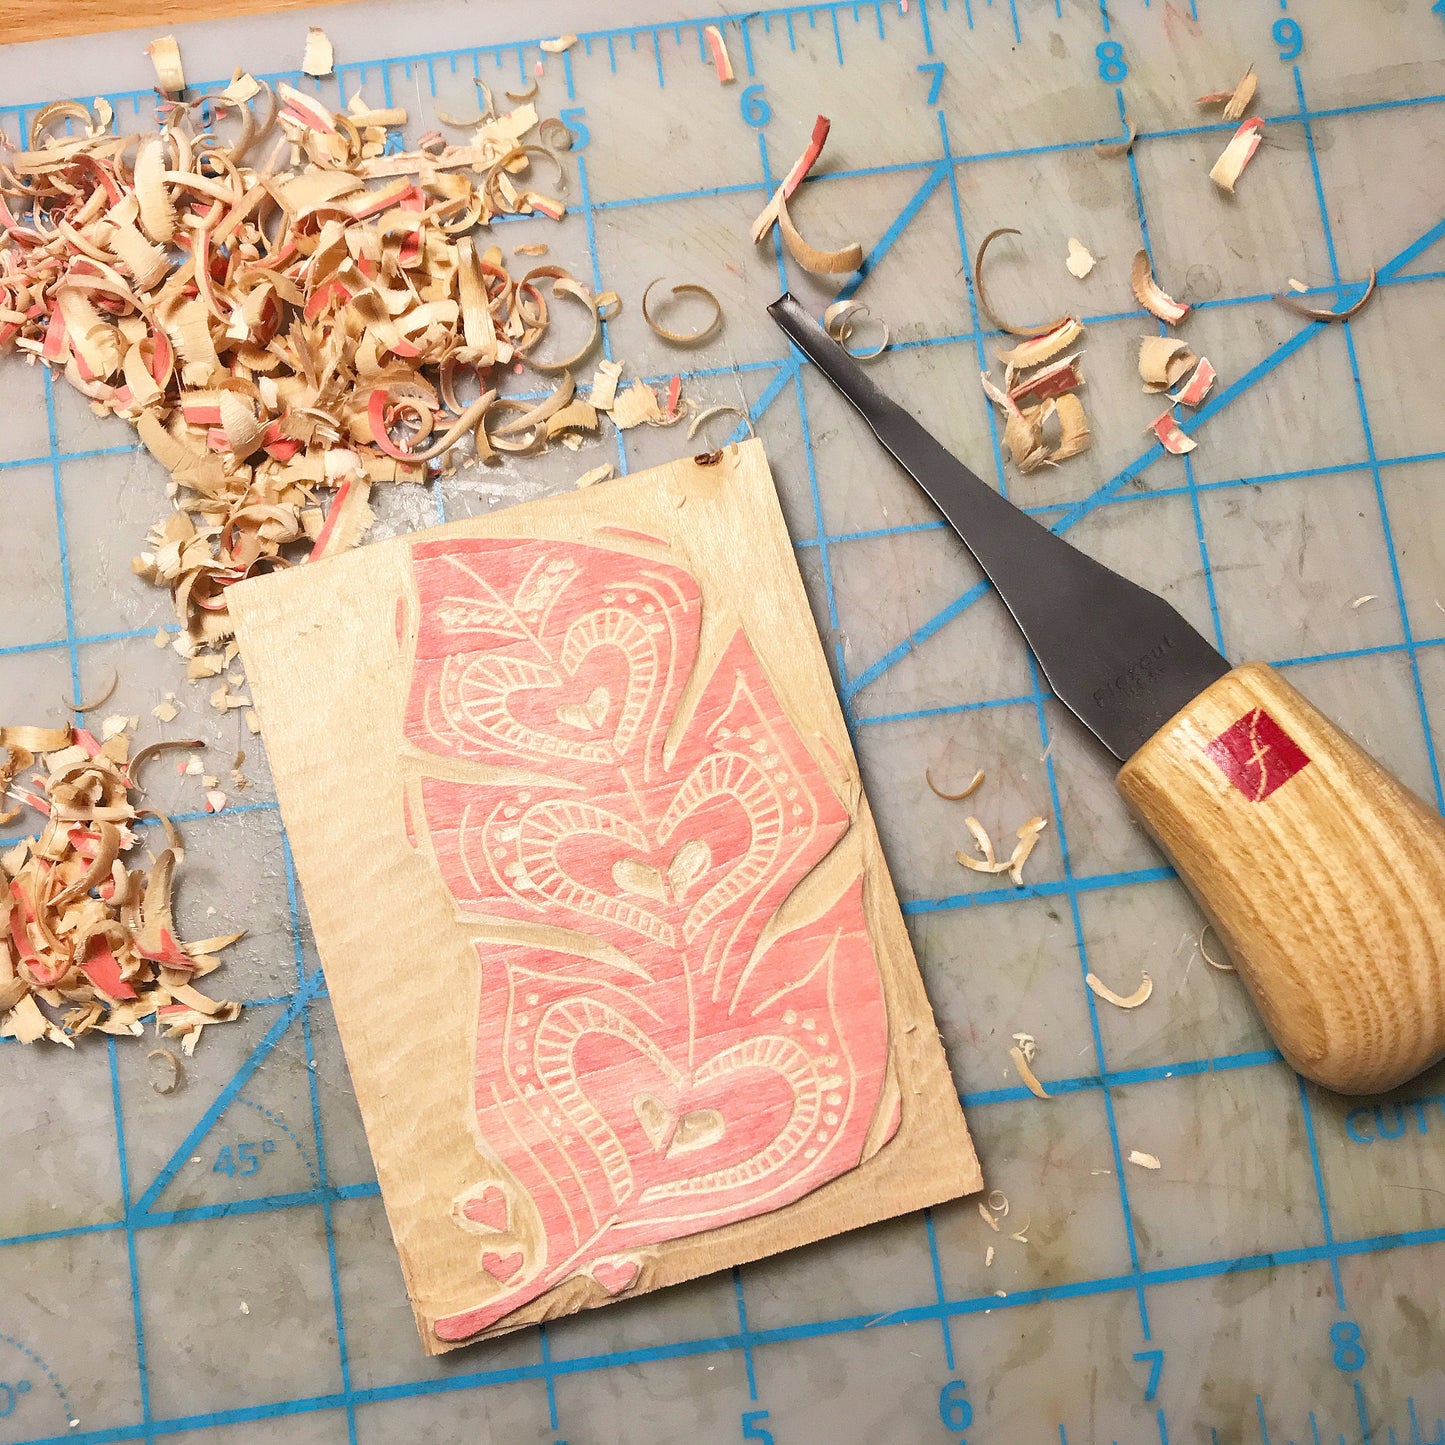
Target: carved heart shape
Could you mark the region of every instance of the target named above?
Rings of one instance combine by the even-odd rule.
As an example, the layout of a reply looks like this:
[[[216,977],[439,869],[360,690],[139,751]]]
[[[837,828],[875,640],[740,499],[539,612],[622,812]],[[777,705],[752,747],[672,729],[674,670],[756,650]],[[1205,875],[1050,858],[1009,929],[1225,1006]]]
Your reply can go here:
[[[673,1114],[651,1094],[642,1093],[633,1100],[633,1109],[653,1149],[662,1150],[666,1143],[668,1133],[673,1123]]]
[[[508,1201],[503,1190],[498,1185],[489,1185],[480,1192],[466,1199],[461,1207],[462,1216],[472,1224],[500,1233],[507,1229],[509,1221]]]
[[[839,1120],[824,1121],[820,1088],[828,1081],[815,1073],[805,1048],[773,1035],[763,1047],[731,1045],[704,1059],[689,1076],[668,1064],[669,1038],[638,1033],[624,1039],[618,1019],[597,1017],[589,1029],[572,1039],[565,1055],[552,1048],[548,1053],[564,1059],[579,1101],[568,1109],[570,1127],[583,1134],[602,1128],[616,1133],[629,1157],[631,1177],[645,1200],[658,1190],[696,1200],[704,1196],[686,1181],[710,1180],[705,1189],[726,1189],[751,1176],[752,1162],[782,1144],[785,1154],[796,1154],[805,1144],[826,1144]],[[606,1081],[625,1078],[642,1084],[626,1103],[607,1091]]]
[[[523,1266],[524,1257],[520,1250],[504,1255],[488,1250],[483,1256],[482,1263],[483,1269],[502,1284],[514,1278]]]
[[[611,694],[605,686],[599,685],[592,690],[584,703],[565,703],[556,709],[557,721],[584,732],[602,728],[607,718],[611,704]]]
[[[665,871],[640,859],[629,857],[616,860],[611,875],[621,891],[663,902],[682,903],[691,887],[707,872],[712,862],[711,848],[704,839],[692,839],[682,845],[668,863]]]
[[[707,1147],[723,1138],[725,1131],[725,1122],[721,1112],[713,1108],[695,1109],[680,1119],[666,1152],[668,1158]]]
[[[635,1281],[639,1273],[640,1266],[638,1259],[624,1256],[610,1259],[600,1259],[594,1262],[591,1269],[592,1276],[607,1293],[614,1296],[628,1289]]]

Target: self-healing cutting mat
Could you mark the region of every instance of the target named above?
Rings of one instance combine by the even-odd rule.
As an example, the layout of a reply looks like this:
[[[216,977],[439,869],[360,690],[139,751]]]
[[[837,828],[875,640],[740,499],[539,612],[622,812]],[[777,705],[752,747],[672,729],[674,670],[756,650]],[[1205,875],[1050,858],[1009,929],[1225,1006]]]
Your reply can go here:
[[[1438,1071],[1387,1100],[1341,1100],[1301,1086],[1279,1063],[1234,980],[1200,958],[1198,915],[1122,812],[1105,759],[1038,687],[1021,642],[957,545],[820,379],[795,364],[762,309],[787,284],[817,311],[831,290],[745,242],[746,227],[822,112],[835,121],[823,167],[794,207],[804,234],[832,246],[857,235],[871,256],[858,293],[895,332],[875,374],[968,461],[1102,559],[1166,595],[1234,659],[1266,658],[1425,797],[1440,802],[1435,755],[1445,709],[1444,426],[1434,393],[1445,316],[1439,187],[1445,128],[1445,19],[1425,4],[1005,0],[762,11],[723,24],[739,80],[718,86],[698,29],[675,3],[601,34],[581,9],[524,22],[512,7],[435,3],[318,11],[345,71],[325,92],[406,103],[423,133],[435,104],[462,112],[475,74],[515,87],[542,55],[530,38],[578,30],[578,46],[546,61],[542,113],[574,112],[567,220],[508,224],[502,243],[548,242],[554,260],[625,295],[609,350],[658,384],[680,368],[694,403],[748,400],[766,446],[911,933],[989,1180],[1012,1204],[996,1235],[966,1201],[428,1362],[422,1356],[257,745],[192,697],[175,727],[247,753],[254,788],[217,817],[189,818],[179,917],[192,935],[250,927],[215,981],[250,1004],[240,1023],[208,1032],[179,1095],[154,1095],[138,1048],[1,1052],[0,1439],[571,1442],[1061,1442],[1438,1440],[1445,1406],[1437,1300],[1445,1227],[1445,1076]],[[177,669],[148,639],[170,605],[128,575],[164,481],[121,422],[97,423],[74,393],[6,360],[0,541],[0,699],[25,721],[65,720],[59,699],[96,692],[120,664],[118,707],[146,717]],[[1006,315],[1083,314],[1093,453],[1021,479],[1001,470],[975,373],[995,347],[973,313],[965,257],[1001,224],[1025,233],[996,244],[994,292]],[[1180,332],[1220,369],[1219,403],[1187,460],[1149,450],[1133,354],[1146,322],[1127,291],[1126,264],[1143,240],[1164,283],[1198,304]],[[653,432],[381,496],[383,536],[563,489],[604,459],[637,468],[697,449]],[[116,91],[123,121],[150,107],[142,34],[0,55],[8,135],[53,95]],[[296,67],[305,23],[293,16],[180,30],[192,78]],[[668,349],[639,320],[640,289],[662,272],[713,286],[728,310],[723,336],[691,355]],[[1193,97],[1229,86],[1254,62],[1266,140],[1229,202],[1205,178],[1229,134]],[[952,859],[970,805],[997,840],[1037,811],[1050,817],[1020,892],[963,873]],[[1381,290],[1348,327],[1305,326],[1266,300],[1290,275],[1313,285],[1360,281],[1374,265]],[[1007,1056],[1012,1032],[1033,1033],[1050,1103],[1026,1095]],[[1148,969],[1155,995],[1124,1015],[1087,992],[1086,968],[1126,993]],[[1103,164],[1092,143],[1123,134],[1122,110],[1141,131],[1132,159]],[[922,781],[928,766],[945,789],[989,774],[968,806],[936,800]],[[194,812],[197,794],[153,768],[157,804]],[[1070,234],[1101,259],[1083,283],[1062,268]],[[1159,1156],[1158,1172],[1125,1163],[1134,1148]]]
[[[977,1190],[981,1181],[811,619],[760,442],[755,441],[423,534],[237,588],[233,613],[346,1055],[427,1352],[687,1279]]]

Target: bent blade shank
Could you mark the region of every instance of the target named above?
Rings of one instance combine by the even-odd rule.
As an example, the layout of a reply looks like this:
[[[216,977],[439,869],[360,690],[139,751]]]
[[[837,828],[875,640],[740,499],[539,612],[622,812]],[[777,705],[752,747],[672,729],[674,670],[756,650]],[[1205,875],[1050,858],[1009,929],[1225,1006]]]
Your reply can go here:
[[[972,553],[1024,633],[1054,692],[1118,759],[1124,760],[1208,685],[1229,671],[1231,665],[1163,599],[1098,563],[1026,515],[945,450],[923,426],[882,391],[789,293],[767,308],[779,326],[858,411],[887,450],[921,486]]]

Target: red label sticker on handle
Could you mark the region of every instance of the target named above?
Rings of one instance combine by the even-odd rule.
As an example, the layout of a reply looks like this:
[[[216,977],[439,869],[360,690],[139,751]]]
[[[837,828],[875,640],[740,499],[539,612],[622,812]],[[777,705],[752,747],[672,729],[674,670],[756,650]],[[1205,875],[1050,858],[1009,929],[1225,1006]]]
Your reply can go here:
[[[1261,802],[1309,763],[1308,756],[1271,715],[1261,708],[1254,708],[1206,745],[1205,752],[1237,789],[1253,802]]]

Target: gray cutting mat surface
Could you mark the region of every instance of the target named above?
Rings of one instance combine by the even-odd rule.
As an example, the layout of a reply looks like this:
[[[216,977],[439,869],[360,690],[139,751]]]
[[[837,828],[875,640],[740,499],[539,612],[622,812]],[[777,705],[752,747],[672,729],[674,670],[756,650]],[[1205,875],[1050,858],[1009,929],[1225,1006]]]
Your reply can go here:
[[[547,61],[541,111],[576,110],[566,221],[508,224],[502,242],[547,241],[553,259],[625,296],[610,352],[653,379],[683,367],[688,398],[755,408],[986,1174],[1013,1204],[1000,1235],[967,1202],[429,1363],[420,1353],[326,999],[296,999],[316,961],[260,750],[150,640],[170,610],[127,566],[163,505],[163,477],[128,432],[12,357],[0,363],[0,717],[50,723],[119,667],[116,707],[142,717],[172,688],[186,705],[170,733],[208,736],[218,772],[241,745],[253,784],[222,816],[189,818],[180,918],[191,934],[250,929],[215,982],[251,1002],[239,1025],[209,1031],[173,1098],[148,1087],[142,1045],[0,1049],[0,1440],[248,1442],[865,1442],[869,1444],[1445,1440],[1439,1285],[1445,1260],[1445,1077],[1438,1070],[1387,1101],[1343,1101],[1304,1087],[1275,1057],[1236,980],[1203,963],[1198,914],[1115,800],[1108,760],[1043,693],[1019,639],[959,545],[822,382],[795,364],[761,309],[786,282],[816,309],[829,290],[745,239],[747,223],[822,111],[835,121],[824,168],[794,207],[805,232],[828,245],[856,235],[873,254],[858,293],[894,330],[876,375],[986,476],[1000,471],[977,373],[996,338],[979,336],[964,259],[987,229],[1017,225],[1023,241],[997,255],[996,300],[1012,314],[1083,313],[1093,452],[1007,486],[1088,550],[1160,590],[1234,658],[1267,658],[1438,807],[1445,700],[1445,415],[1438,402],[1445,124],[1445,19],[1424,1],[1159,0],[919,0],[754,13],[725,25],[738,83],[718,85],[693,26],[657,8]],[[195,26],[178,31],[193,80],[297,65],[307,17],[333,35],[345,88],[429,114],[468,105],[472,74],[514,85],[540,54],[515,42],[600,23],[601,13],[438,1]],[[1132,353],[1142,330],[1125,275],[1144,236],[1166,286],[1201,305],[1181,333],[1220,370],[1221,395],[1188,462],[1151,452]],[[601,460],[637,467],[692,449],[676,431],[646,431],[382,497],[379,536],[558,490]],[[4,127],[15,137],[23,103],[116,90],[123,125],[147,104],[143,34],[0,53]],[[1037,811],[1052,821],[1020,893],[961,871],[962,812],[925,790],[925,766],[947,783],[988,771],[973,807],[997,838]],[[1267,140],[1230,203],[1205,178],[1229,132],[1192,103],[1257,63]],[[641,324],[640,288],[657,274],[711,285],[727,310],[723,336],[694,354],[671,351]],[[1374,265],[1382,291],[1349,327],[1305,327],[1266,299],[1288,277],[1352,288]],[[1011,1033],[1033,1033],[1052,1102],[1030,1099],[1008,1064]],[[1155,996],[1127,1015],[1091,998],[1087,967],[1126,993],[1148,969]],[[200,789],[156,768],[158,806],[193,815]],[[1124,108],[1142,133],[1131,160],[1099,160],[1091,142],[1120,134]],[[1071,233],[1101,262],[1081,283],[1061,263]],[[1158,1173],[1122,1162],[1134,1147],[1160,1157]]]

